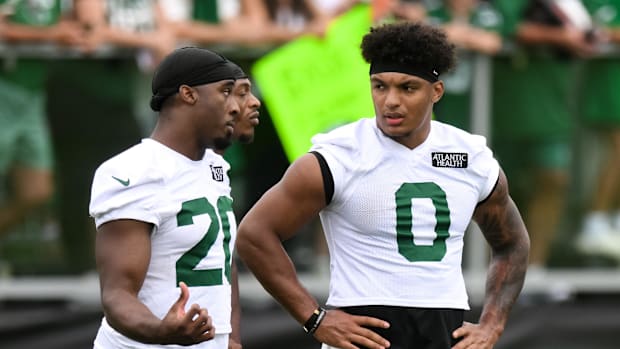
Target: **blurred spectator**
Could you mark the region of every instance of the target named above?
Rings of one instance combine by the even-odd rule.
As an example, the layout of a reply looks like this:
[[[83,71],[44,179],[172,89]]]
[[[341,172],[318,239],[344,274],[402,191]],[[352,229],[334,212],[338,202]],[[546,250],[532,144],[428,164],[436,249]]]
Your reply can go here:
[[[175,16],[172,21],[172,25],[179,40],[190,42],[201,45],[223,44],[230,44],[246,46],[257,46],[279,44],[287,42],[305,34],[315,34],[322,35],[325,30],[329,16],[315,8],[310,0],[277,2],[271,1],[241,0],[237,3],[233,1],[225,2],[194,0],[183,16]],[[175,1],[163,0],[163,4],[165,8],[177,6]],[[221,4],[227,4],[228,8],[220,8]]]
[[[340,15],[344,13],[356,4],[365,2],[361,0],[313,0],[312,2],[317,9],[325,14],[329,17],[335,17]]]
[[[329,21],[332,17],[327,13],[322,11],[316,6],[312,0],[264,0],[260,1],[250,0],[242,0],[242,15],[250,21],[265,29],[264,36],[265,40],[270,41],[282,39],[287,41],[297,36],[305,34],[312,34],[321,36],[326,32]],[[289,33],[282,36],[282,33]]]
[[[247,31],[251,25],[241,20],[239,12],[239,3],[235,1],[222,2],[213,0],[159,0],[161,7],[166,14],[178,40],[183,42],[201,45],[228,44],[248,45],[255,44],[260,34],[255,31]],[[217,5],[227,4],[230,8],[222,9]]]
[[[378,3],[387,3],[385,5],[388,9],[389,13],[397,19],[403,19],[415,22],[424,20],[426,18],[427,10],[424,0],[390,0],[386,1],[375,1]],[[441,5],[440,3],[436,3],[437,5]]]
[[[132,1],[118,0],[75,0],[75,10],[80,20],[88,30],[88,43],[91,49],[95,50],[105,44],[136,49],[138,53],[137,59],[141,68],[149,70],[155,67],[161,59],[173,50],[176,45],[176,36],[159,2],[151,0],[136,0]]]
[[[136,144],[155,121],[155,114],[144,107],[146,98],[150,99],[150,81],[147,72],[167,53],[176,46],[174,34],[167,26],[166,19],[158,3],[151,0],[75,0],[75,13],[82,26],[88,30],[87,44],[92,54],[55,61],[48,88],[49,97],[50,123],[55,142],[58,172],[63,174],[57,178],[60,210],[59,216],[64,256],[67,262],[67,272],[71,274],[82,273],[94,269],[93,249],[95,232],[90,219],[84,210],[88,205],[92,173],[100,162],[132,144]],[[79,90],[79,99],[75,94]]]
[[[256,7],[253,12],[247,14],[251,16],[262,16],[261,21],[269,21],[273,23],[277,26],[286,28],[290,30],[299,32],[303,30],[306,26],[311,25],[315,22],[320,22],[326,19],[327,16],[317,8],[312,0],[262,0],[263,10],[259,11]],[[246,0],[245,4],[249,3],[252,1]]]
[[[445,0],[442,5],[433,8],[429,8],[427,16],[431,22],[436,22],[442,25],[447,34],[449,39],[459,48],[480,52],[486,54],[496,54],[501,48],[501,36],[496,32],[499,30],[502,20],[500,15],[492,6],[492,2],[485,0]]]
[[[8,232],[30,214],[32,210],[48,201],[54,192],[52,157],[52,149],[47,122],[45,103],[46,98],[45,89],[47,74],[47,64],[41,59],[20,57],[14,61],[4,60],[0,73],[0,179],[10,178],[7,198],[0,198],[0,235]],[[62,17],[61,0],[33,1],[16,1],[0,0],[0,40],[8,44],[49,43],[64,45],[77,45],[83,43],[83,32],[76,22]]]
[[[571,104],[575,99],[572,93],[576,85],[575,57],[584,57],[594,53],[594,44],[588,40],[587,29],[570,19],[572,14],[557,7],[564,1],[520,0],[495,0],[495,4],[503,17],[502,31],[506,38],[517,43],[512,55],[495,59],[493,77],[493,137],[498,157],[513,187],[513,192],[523,209],[525,221],[531,236],[530,266],[532,271],[544,271],[564,207],[572,155],[571,151],[574,123],[572,111],[575,106]],[[577,0],[573,4],[580,5]]]
[[[473,75],[474,55],[478,53],[493,55],[501,49],[502,39],[498,31],[501,24],[501,17],[488,1],[470,0],[447,0],[435,8],[428,8],[427,19],[431,24],[443,27],[450,41],[457,46],[457,54],[459,63],[454,71],[444,75],[443,79],[445,87],[444,95],[437,105],[435,113],[437,119],[471,132],[470,123],[470,107],[471,91]]]
[[[576,241],[577,249],[588,254],[606,255],[620,260],[620,209],[619,205],[620,183],[620,99],[616,93],[620,85],[620,59],[615,52],[605,56],[592,59],[586,62],[583,86],[580,92],[583,98],[581,112],[583,122],[595,132],[605,145],[604,151],[605,156],[598,171],[598,176],[594,185],[593,195],[588,199],[590,203],[584,216],[582,229]],[[614,0],[583,0],[604,38],[611,44],[620,44],[620,1]]]

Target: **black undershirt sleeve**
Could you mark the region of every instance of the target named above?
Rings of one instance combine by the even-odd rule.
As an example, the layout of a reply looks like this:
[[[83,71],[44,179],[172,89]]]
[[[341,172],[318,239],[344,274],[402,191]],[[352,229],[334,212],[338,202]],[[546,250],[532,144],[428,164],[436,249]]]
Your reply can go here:
[[[324,157],[320,153],[315,151],[309,152],[314,155],[317,159],[319,163],[322,175],[326,204],[329,205],[333,197],[334,191],[334,182],[332,174],[326,161]]]

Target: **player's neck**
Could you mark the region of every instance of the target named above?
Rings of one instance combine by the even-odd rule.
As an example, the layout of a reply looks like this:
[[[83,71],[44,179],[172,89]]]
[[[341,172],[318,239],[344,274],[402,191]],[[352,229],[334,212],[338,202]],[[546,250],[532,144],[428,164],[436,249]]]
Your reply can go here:
[[[204,156],[204,154],[207,146],[199,144],[195,139],[175,130],[170,127],[164,127],[158,123],[150,136],[150,138],[162,144],[188,158],[193,161],[201,160]]]

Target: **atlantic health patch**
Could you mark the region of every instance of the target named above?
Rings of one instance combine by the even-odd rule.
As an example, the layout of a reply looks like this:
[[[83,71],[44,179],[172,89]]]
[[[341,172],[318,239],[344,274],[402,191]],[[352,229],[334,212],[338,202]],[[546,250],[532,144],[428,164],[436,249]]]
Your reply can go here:
[[[457,168],[468,168],[468,153],[458,153],[436,152],[432,152],[432,167]]]

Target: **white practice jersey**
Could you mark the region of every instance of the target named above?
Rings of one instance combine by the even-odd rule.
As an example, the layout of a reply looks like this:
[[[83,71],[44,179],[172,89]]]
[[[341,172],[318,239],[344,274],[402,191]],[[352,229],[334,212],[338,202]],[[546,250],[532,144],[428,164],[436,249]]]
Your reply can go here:
[[[332,201],[320,214],[330,253],[331,276],[328,305],[337,306],[378,305],[431,308],[470,309],[461,267],[464,234],[477,205],[491,194],[498,179],[499,165],[488,148],[484,137],[471,134],[440,122],[432,121],[429,138],[414,149],[409,149],[386,136],[377,128],[375,118],[358,121],[338,128],[329,133],[316,135],[311,150],[319,152],[325,158],[334,179],[334,195]]]
[[[179,282],[183,280],[189,287],[190,297],[186,306],[196,303],[208,310],[218,334],[230,333],[231,297],[231,258],[236,236],[236,222],[233,212],[227,173],[229,166],[225,159],[209,150],[201,161],[194,161],[151,139],[144,139],[141,143],[104,162],[96,171],[92,187],[90,213],[98,227],[104,223],[119,219],[131,219],[152,223],[154,227],[151,236],[151,259],[144,282],[138,294],[139,299],[159,318],[163,318],[180,294]],[[135,342],[112,329],[104,318],[95,343],[95,347],[133,348],[155,347]],[[211,348],[209,341],[192,347],[199,348]]]

